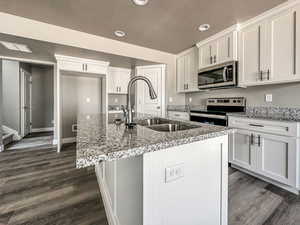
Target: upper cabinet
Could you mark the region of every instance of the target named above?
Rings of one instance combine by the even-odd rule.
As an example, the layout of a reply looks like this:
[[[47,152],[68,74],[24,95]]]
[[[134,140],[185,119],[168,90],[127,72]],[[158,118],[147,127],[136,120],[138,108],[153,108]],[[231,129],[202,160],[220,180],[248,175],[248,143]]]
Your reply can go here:
[[[219,35],[211,40],[205,41],[201,43],[198,43],[197,45],[199,49],[199,59],[198,68],[201,69],[214,65],[223,63],[235,60],[237,59],[236,51],[237,41],[237,32],[235,31],[231,31],[220,35]]]
[[[257,23],[253,23],[242,28],[239,32],[239,86],[250,86],[268,84],[289,82],[298,81],[300,80],[300,54],[299,50],[300,38],[300,14],[299,7],[297,4],[296,6],[289,8],[265,18]]]
[[[108,76],[108,93],[111,94],[127,94],[127,87],[130,80],[131,74],[131,69],[122,68],[114,67],[109,67]]]
[[[56,58],[59,65],[60,70],[76,72],[84,73],[99,74],[107,74],[107,70],[109,63],[107,62],[93,60],[80,58],[73,57],[60,55],[55,55],[55,59]]]
[[[180,92],[190,92],[198,90],[197,85],[197,69],[198,55],[197,48],[195,47],[184,52],[177,57],[177,91]]]

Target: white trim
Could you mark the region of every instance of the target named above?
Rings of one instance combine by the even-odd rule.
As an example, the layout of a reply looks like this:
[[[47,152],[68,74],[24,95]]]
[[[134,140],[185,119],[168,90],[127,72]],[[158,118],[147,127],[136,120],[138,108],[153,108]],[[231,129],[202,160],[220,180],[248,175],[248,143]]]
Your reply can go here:
[[[23,137],[26,135],[25,133],[26,121],[27,123],[25,116],[25,101],[26,95],[25,91],[26,81],[25,77],[28,75],[30,76],[29,79],[31,83],[32,81],[32,74],[25,70],[21,68],[20,70],[21,88],[20,87],[21,93],[20,92],[21,100],[21,114],[20,118],[21,122],[20,121],[21,127],[21,137]],[[33,84],[29,83],[29,122],[30,124],[29,133],[31,132],[32,114],[32,85]],[[27,75],[24,74],[26,73]]]
[[[58,144],[58,140],[57,139],[53,139],[52,143],[53,145],[57,145]]]
[[[0,146],[0,152],[3,152],[4,150],[4,145],[2,143]]]
[[[240,24],[239,25],[239,29],[241,29],[248,26],[256,23],[263,20],[268,18],[273,15],[279,13],[296,5],[300,3],[300,0],[289,0],[275,7],[264,12],[259,15],[248,20]]]
[[[120,225],[117,218],[115,216],[112,208],[110,203],[110,199],[108,191],[107,191],[108,189],[105,182],[105,175],[103,174],[104,177],[102,178],[101,178],[98,170],[101,169],[100,166],[101,165],[96,165],[95,168],[96,175],[99,187],[100,192],[102,197],[104,207],[109,225]]]
[[[32,128],[31,131],[32,133],[41,132],[47,132],[54,131],[54,127],[48,127],[44,128]]]
[[[70,137],[68,138],[63,138],[62,141],[63,144],[72,143],[76,143],[76,137]]]
[[[203,45],[207,44],[209,42],[213,41],[222,37],[225,35],[229,34],[229,33],[237,31],[239,27],[239,24],[234,24],[236,25],[233,25],[213,35],[208,38],[197,43],[196,45],[198,48],[202,46]]]
[[[52,66],[56,64],[55,62],[47,61],[40,60],[28,59],[24,58],[12,57],[0,55],[0,59],[2,59],[16,61],[27,63],[36,64],[50,65]]]

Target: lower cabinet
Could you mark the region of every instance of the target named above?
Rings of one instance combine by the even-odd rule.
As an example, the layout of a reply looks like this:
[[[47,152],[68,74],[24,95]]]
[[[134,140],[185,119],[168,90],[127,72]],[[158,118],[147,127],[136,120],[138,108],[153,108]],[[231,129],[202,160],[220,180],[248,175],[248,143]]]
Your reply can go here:
[[[247,170],[253,173],[291,187],[298,189],[297,178],[299,170],[298,166],[297,153],[297,138],[263,133],[259,132],[240,129],[237,129],[235,133],[231,135],[230,140],[229,160],[232,164]]]

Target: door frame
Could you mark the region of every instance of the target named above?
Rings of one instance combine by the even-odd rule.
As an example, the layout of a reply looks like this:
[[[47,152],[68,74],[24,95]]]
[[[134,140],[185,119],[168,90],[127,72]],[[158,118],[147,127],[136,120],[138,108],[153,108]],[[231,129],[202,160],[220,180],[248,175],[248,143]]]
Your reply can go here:
[[[30,133],[32,129],[32,82],[32,74],[29,73],[29,72],[21,68],[20,71],[20,78],[21,90],[20,95],[21,99],[20,103],[21,109],[21,123],[21,135],[22,139],[26,134],[25,133],[26,122],[24,105],[25,103],[26,94],[26,90],[25,85],[26,87],[25,76],[26,76],[25,73],[26,73],[30,74],[29,94],[29,121],[30,125],[29,132]]]
[[[166,81],[166,64],[153,64],[155,65],[141,66],[136,66],[135,69],[135,75],[138,75],[137,71],[138,69],[151,68],[156,68],[160,67],[162,71],[161,88],[162,86],[161,95],[161,105],[162,117],[165,117],[166,115]],[[137,102],[137,96],[136,94],[135,98],[136,104]],[[137,94],[137,84],[136,87],[136,91],[135,91]]]

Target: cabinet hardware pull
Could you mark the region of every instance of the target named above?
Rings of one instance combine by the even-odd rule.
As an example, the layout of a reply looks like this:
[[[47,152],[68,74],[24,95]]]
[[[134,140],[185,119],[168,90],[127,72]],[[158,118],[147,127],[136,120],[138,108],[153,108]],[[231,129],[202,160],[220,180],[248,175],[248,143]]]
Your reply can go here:
[[[258,147],[262,146],[261,145],[261,137],[262,136],[258,135]]]
[[[187,91],[189,89],[189,85],[187,83]]]
[[[268,69],[267,72],[267,80],[271,79],[270,78],[270,69]]]
[[[218,62],[216,60],[216,54],[214,57],[214,63]]]
[[[249,126],[261,127],[265,127],[263,125],[257,124],[249,124]]]
[[[230,37],[228,37],[228,58],[230,58]]]
[[[213,58],[214,57],[210,56],[210,64],[214,63],[213,62]]]
[[[263,81],[263,71],[260,71],[260,80]]]
[[[259,24],[258,29],[258,70],[261,71],[261,52],[260,54],[261,48],[261,27]]]
[[[254,135],[252,133],[250,136],[250,145],[253,145],[254,143]]]
[[[121,87],[119,87],[120,93],[121,91]]]
[[[82,70],[84,71],[85,70],[84,65],[83,63],[82,65]]]

